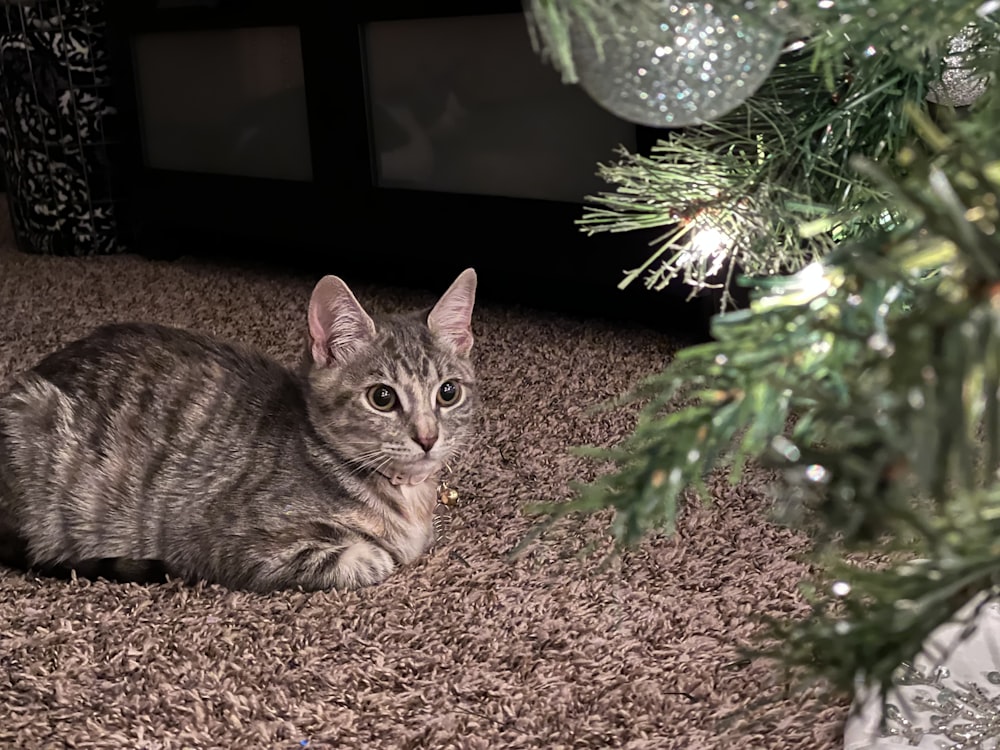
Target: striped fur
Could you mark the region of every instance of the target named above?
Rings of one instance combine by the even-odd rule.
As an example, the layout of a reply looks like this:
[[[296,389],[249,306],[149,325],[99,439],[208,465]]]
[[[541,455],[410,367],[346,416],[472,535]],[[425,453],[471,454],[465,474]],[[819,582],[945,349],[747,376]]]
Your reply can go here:
[[[339,278],[325,277],[310,300],[310,352],[302,371],[292,371],[259,353],[196,333],[147,324],[108,325],[44,359],[0,397],[0,561],[133,579],[150,567],[187,579],[202,579],[248,590],[352,588],[376,583],[418,557],[430,542],[437,472],[471,439],[477,395],[474,372],[469,357],[475,273],[465,271],[430,312],[371,319]],[[383,411],[372,405],[371,388],[382,383],[396,394],[395,408]],[[452,403],[443,404],[439,392],[446,381],[461,392]]]

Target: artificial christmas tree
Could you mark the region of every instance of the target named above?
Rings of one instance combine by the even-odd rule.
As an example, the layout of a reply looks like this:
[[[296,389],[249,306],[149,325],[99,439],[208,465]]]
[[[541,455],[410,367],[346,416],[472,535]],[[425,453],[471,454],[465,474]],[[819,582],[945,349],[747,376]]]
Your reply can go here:
[[[728,288],[741,270],[754,290],[750,306],[715,317],[714,342],[683,351],[668,368],[625,399],[645,402],[634,436],[611,451],[592,451],[617,467],[566,505],[548,507],[550,522],[574,512],[615,507],[612,534],[621,545],[672,525],[684,501],[712,471],[738,472],[750,459],[772,467],[781,476],[781,506],[813,525],[821,560],[846,560],[852,550],[890,552],[882,565],[831,562],[827,580],[814,582],[814,615],[805,622],[771,624],[782,643],[772,654],[845,690],[874,688],[877,694],[922,681],[941,691],[944,677],[911,665],[941,627],[961,616],[974,623],[995,598],[1000,568],[1000,137],[1000,96],[993,81],[1000,69],[1000,2],[946,0],[916,4],[895,0],[808,0],[727,2],[530,0],[526,13],[539,51],[613,112],[668,127],[651,155],[623,153],[600,170],[614,189],[595,197],[580,222],[583,231],[620,231],[661,226],[665,234],[643,267],[627,271],[621,285],[641,279],[654,290],[679,277],[694,289]],[[961,748],[953,723],[972,720],[938,701],[937,725],[920,736],[947,736]],[[769,59],[773,39],[783,40],[780,57]]]

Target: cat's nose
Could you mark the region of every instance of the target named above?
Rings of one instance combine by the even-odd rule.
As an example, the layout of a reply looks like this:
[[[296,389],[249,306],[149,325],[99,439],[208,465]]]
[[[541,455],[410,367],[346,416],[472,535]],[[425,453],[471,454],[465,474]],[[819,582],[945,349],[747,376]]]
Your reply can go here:
[[[435,432],[434,434],[422,435],[416,435],[411,438],[423,448],[425,452],[429,452],[437,441],[438,436]]]

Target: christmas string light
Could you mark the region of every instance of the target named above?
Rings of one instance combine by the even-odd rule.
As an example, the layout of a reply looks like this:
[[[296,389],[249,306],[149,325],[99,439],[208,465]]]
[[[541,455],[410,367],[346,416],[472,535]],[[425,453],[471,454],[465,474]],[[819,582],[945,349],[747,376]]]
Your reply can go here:
[[[704,210],[697,214],[691,222],[691,230],[689,246],[675,257],[674,264],[679,267],[699,266],[703,272],[704,278],[710,279],[720,273],[726,260],[730,257],[734,244],[733,236],[719,227],[718,222],[710,211]]]

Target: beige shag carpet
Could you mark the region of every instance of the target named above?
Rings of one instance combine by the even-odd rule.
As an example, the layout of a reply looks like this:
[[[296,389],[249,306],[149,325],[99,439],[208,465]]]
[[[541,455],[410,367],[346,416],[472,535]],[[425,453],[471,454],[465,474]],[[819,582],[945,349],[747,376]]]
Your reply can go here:
[[[569,445],[615,443],[630,431],[630,414],[587,415],[586,409],[659,370],[677,346],[660,333],[485,304],[476,312],[476,355],[483,391],[482,435],[452,477],[463,499],[447,545],[377,587],[357,592],[246,594],[211,586],[113,584],[105,581],[62,581],[0,569],[0,748],[591,748],[829,750],[839,747],[847,706],[788,689],[770,664],[739,661],[737,648],[752,643],[757,613],[792,615],[805,610],[796,586],[809,569],[799,559],[806,539],[769,522],[767,487],[754,477],[734,488],[716,481],[714,505],[688,511],[675,538],[652,538],[608,569],[599,558],[579,559],[576,551],[601,536],[606,516],[563,527],[515,563],[506,555],[532,525],[521,509],[526,503],[569,497],[569,482],[595,476],[594,464],[568,455]],[[16,252],[6,213],[0,205],[0,381],[99,323],[139,319],[189,327],[255,344],[287,362],[297,361],[305,325],[305,307],[315,277],[249,270],[193,260],[162,263],[131,256],[79,259],[32,256]],[[434,301],[431,294],[357,285],[363,304],[389,309]]]

